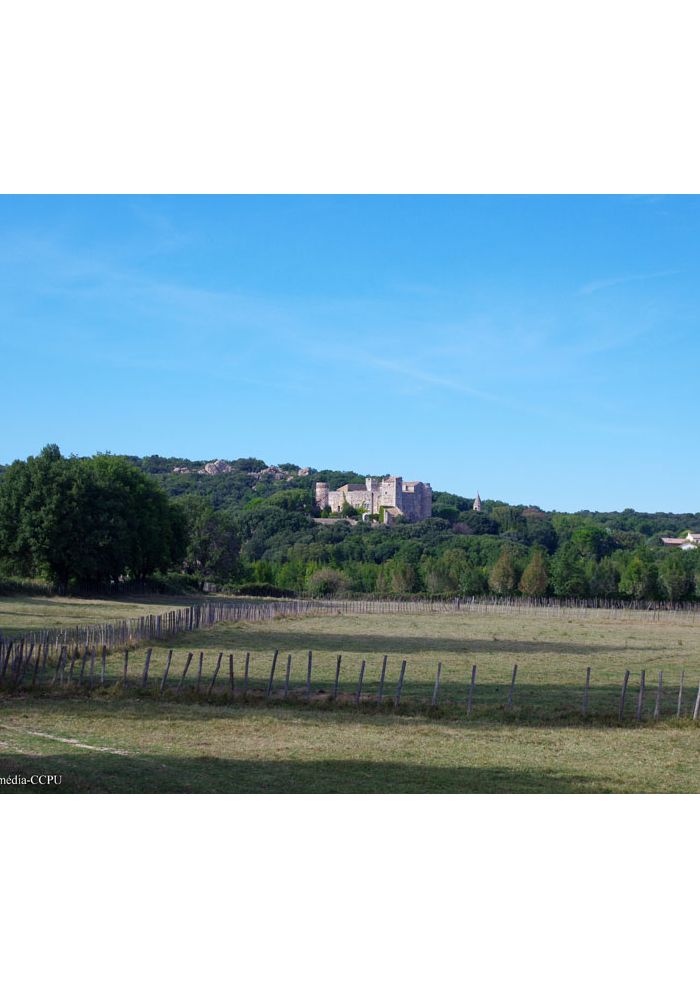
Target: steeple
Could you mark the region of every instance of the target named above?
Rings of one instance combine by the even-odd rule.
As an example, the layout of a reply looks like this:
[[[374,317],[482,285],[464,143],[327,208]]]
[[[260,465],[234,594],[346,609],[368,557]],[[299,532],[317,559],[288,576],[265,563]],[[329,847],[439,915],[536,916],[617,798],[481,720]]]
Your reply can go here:
[[[477,512],[482,512],[482,505],[480,497],[478,490],[476,497],[473,503],[473,510]]]

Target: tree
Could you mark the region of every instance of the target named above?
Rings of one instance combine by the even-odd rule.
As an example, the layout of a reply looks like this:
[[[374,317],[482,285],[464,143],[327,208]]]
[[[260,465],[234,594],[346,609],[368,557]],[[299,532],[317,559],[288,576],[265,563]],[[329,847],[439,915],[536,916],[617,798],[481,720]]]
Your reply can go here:
[[[512,551],[509,546],[504,546],[499,557],[490,572],[488,581],[491,589],[497,594],[506,595],[512,594],[516,588],[517,580]]]
[[[523,573],[519,584],[519,588],[521,592],[529,597],[540,597],[544,595],[547,589],[548,583],[548,575],[542,551],[536,550],[532,555],[528,564]]]
[[[482,595],[486,593],[488,589],[488,580],[483,569],[471,563],[469,563],[466,569],[461,572],[458,590],[459,594],[466,597]]]
[[[105,455],[82,459],[76,457],[64,458],[56,445],[44,447],[39,456],[13,463],[0,480],[0,560],[4,569],[23,575],[45,577],[65,586],[71,579],[85,582],[140,577],[180,562],[184,549],[185,532],[183,515],[154,480],[122,458]]]
[[[182,498],[180,503],[185,514],[187,526],[187,544],[184,563],[186,571],[205,577],[221,577],[227,579],[235,579],[241,575],[240,542],[235,519],[231,513],[223,511],[216,512],[205,498],[193,495]]]
[[[347,589],[348,582],[343,573],[337,570],[329,568],[324,568],[313,571],[307,579],[307,590],[314,596],[329,596],[337,594]]]
[[[356,518],[362,515],[362,510],[358,509],[345,499],[340,512],[341,517],[346,518]]]
[[[595,597],[602,597],[606,598],[615,597],[618,592],[620,577],[620,572],[613,558],[608,556],[603,558],[596,564],[594,564],[590,577],[590,593]]]
[[[562,544],[552,559],[551,568],[551,580],[556,595],[566,597],[579,597],[586,596],[590,590],[584,562],[575,545],[570,542]]]
[[[656,598],[658,594],[658,571],[655,564],[647,552],[639,550],[629,561],[622,573],[619,586],[621,592],[637,600],[647,600]]]
[[[377,590],[381,593],[407,594],[418,591],[420,587],[418,572],[415,565],[397,556],[381,567],[377,580]]]
[[[557,547],[557,536],[555,528],[548,519],[537,516],[526,516],[526,536],[527,540],[530,545],[540,545],[550,553],[553,553]]]
[[[412,593],[419,590],[419,584],[417,571],[414,565],[404,560],[396,558],[393,562],[391,568],[391,583],[390,588],[393,593],[402,594]]]
[[[277,492],[265,500],[265,504],[278,507],[290,512],[297,512],[309,515],[315,507],[315,501],[310,489],[304,488],[292,488]]]
[[[471,511],[461,513],[459,522],[454,524],[455,531],[476,535],[496,535],[499,531],[499,526],[497,522],[485,514]]]
[[[420,568],[427,591],[434,594],[449,593],[453,594],[458,593],[462,577],[469,568],[469,561],[465,551],[460,548],[448,548],[436,559],[427,554],[422,559]]]
[[[695,550],[685,551],[674,549],[664,558],[659,568],[660,583],[666,595],[671,602],[681,601],[690,595],[694,585],[692,561],[689,554],[696,552]]]
[[[584,526],[574,530],[571,535],[571,543],[582,557],[592,558],[598,561],[603,557],[610,554],[616,547],[615,540],[607,530],[599,526]]]
[[[456,522],[460,517],[460,513],[458,509],[453,506],[443,504],[433,509],[433,517],[439,517],[447,520],[451,522]]]

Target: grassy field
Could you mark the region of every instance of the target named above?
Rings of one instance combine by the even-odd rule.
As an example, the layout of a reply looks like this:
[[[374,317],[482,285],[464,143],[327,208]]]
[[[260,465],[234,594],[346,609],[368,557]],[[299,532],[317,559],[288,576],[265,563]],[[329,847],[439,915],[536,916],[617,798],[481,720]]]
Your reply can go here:
[[[237,694],[242,690],[245,653],[249,653],[249,696],[262,696],[267,690],[274,650],[279,652],[271,697],[282,697],[287,658],[291,654],[290,696],[304,696],[310,649],[312,653],[312,700],[325,702],[333,690],[337,656],[341,654],[340,701],[353,703],[362,660],[366,662],[362,693],[363,703],[371,703],[378,689],[383,656],[387,655],[385,699],[393,699],[402,660],[408,661],[401,701],[421,707],[430,704],[438,662],[442,663],[439,699],[456,716],[463,712],[472,665],[478,666],[473,700],[475,717],[502,716],[514,664],[518,665],[512,713],[526,720],[560,720],[580,711],[587,666],[592,667],[589,712],[597,718],[616,718],[623,672],[631,670],[627,709],[632,710],[642,668],[647,672],[644,716],[652,716],[658,672],[664,671],[663,714],[675,713],[680,671],[685,671],[684,714],[690,711],[700,677],[700,623],[694,624],[690,616],[677,615],[672,622],[651,622],[643,614],[635,619],[607,612],[591,612],[576,618],[535,611],[523,614],[325,615],[320,617],[282,618],[260,623],[224,623],[154,645],[150,668],[153,689],[162,675],[169,647],[174,650],[168,684],[175,689],[189,653],[194,652],[185,687],[194,688],[198,677],[199,653],[203,652],[201,691],[206,694],[220,653],[224,654],[214,694],[225,695],[228,683],[228,655],[234,654],[234,677]],[[129,653],[129,679],[136,686],[143,670],[146,648],[143,644]],[[108,676],[113,682],[123,676],[123,654],[117,651],[108,657]]]
[[[356,714],[350,710],[225,707],[158,704],[152,701],[115,700],[104,702],[18,698],[5,702],[0,709],[0,777],[46,773],[63,775],[61,787],[49,788],[54,792],[140,792],[501,793],[697,792],[700,730],[666,724],[636,728],[545,726],[436,722],[419,715],[401,716]],[[0,793],[35,790],[39,787],[0,787]]]
[[[700,728],[689,719],[700,678],[700,628],[691,615],[676,615],[652,622],[647,614],[534,612],[506,614],[332,615],[219,625],[154,646],[149,691],[139,691],[146,648],[129,653],[129,687],[120,686],[124,657],[116,652],[107,659],[112,685],[91,695],[69,688],[1,695],[0,704],[0,777],[26,771],[64,773],[64,791],[334,792],[697,792],[700,788]],[[622,674],[631,671],[625,726],[616,725]],[[169,699],[156,699],[168,648],[173,648]],[[397,716],[391,704],[402,659],[408,661],[401,710]],[[643,724],[634,724],[640,670],[648,675]],[[581,719],[580,709],[586,666],[592,667],[589,720]],[[472,663],[478,667],[472,719],[466,718],[465,701]],[[386,705],[378,709],[376,696],[382,657],[387,654]],[[662,722],[652,721],[658,671],[663,670]],[[429,710],[438,660],[443,664],[439,710]],[[265,701],[273,650],[279,651],[271,705]],[[286,660],[292,654],[290,703],[281,702]],[[311,705],[303,704],[309,649],[313,653]],[[361,707],[353,707],[361,660],[367,661]],[[195,654],[184,691],[174,695],[188,652]],[[339,704],[330,701],[338,654],[342,655]],[[680,670],[686,675],[682,720],[675,719]],[[512,712],[504,709],[514,663],[518,669]],[[228,654],[234,653],[235,703],[228,696]],[[242,698],[244,655],[251,653],[248,698]],[[225,654],[213,695],[208,699],[209,684],[219,653]],[[204,653],[200,695],[195,693],[200,651]]]
[[[181,597],[158,596],[137,598],[88,599],[73,597],[10,596],[0,598],[0,631],[7,637],[16,636],[20,633],[40,629],[71,627],[108,622],[151,614],[156,614],[187,605],[188,601]]]

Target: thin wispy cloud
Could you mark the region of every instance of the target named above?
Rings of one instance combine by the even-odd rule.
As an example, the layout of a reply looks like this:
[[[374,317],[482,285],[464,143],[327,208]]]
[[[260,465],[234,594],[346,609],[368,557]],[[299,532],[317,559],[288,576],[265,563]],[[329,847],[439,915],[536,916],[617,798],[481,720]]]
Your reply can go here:
[[[676,275],[681,273],[680,269],[661,271],[642,274],[637,274],[614,277],[592,281],[580,287],[576,293],[578,295],[588,296],[602,290],[620,285],[639,281],[643,281]]]
[[[376,357],[364,353],[359,356],[363,364],[386,370],[396,375],[427,384],[463,393],[479,399],[491,402],[498,402],[502,401],[501,397],[482,391],[462,382],[426,371],[405,363]]]
[[[683,452],[692,444],[697,398],[692,375],[659,368],[659,346],[684,367],[700,361],[700,287],[691,276],[700,262],[700,197],[467,197],[437,197],[0,197],[0,352],[7,409],[23,409],[0,433],[0,462],[35,451],[59,431],[66,448],[86,453],[99,448],[202,456],[202,442],[213,457],[246,455],[350,466],[368,463],[375,474],[393,464],[450,490],[475,491],[477,479],[492,496],[517,501],[529,495],[563,508],[599,501],[657,507],[659,470],[680,507],[693,498],[698,473]]]

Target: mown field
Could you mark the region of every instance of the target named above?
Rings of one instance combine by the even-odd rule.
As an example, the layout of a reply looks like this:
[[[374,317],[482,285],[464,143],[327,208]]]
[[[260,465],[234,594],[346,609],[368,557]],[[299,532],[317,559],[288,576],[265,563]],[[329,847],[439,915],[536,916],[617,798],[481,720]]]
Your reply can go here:
[[[148,689],[141,690],[145,646],[129,652],[128,685],[123,687],[123,653],[108,655],[108,686],[91,691],[71,685],[0,695],[0,777],[28,771],[64,774],[63,791],[150,792],[697,792],[700,787],[700,727],[689,719],[700,679],[700,624],[690,615],[672,615],[653,622],[647,614],[531,612],[507,614],[331,615],[220,625],[153,646]],[[621,683],[625,669],[631,672],[624,726],[616,724]],[[641,725],[634,721],[640,670],[646,670],[647,688]],[[587,666],[592,667],[589,719],[579,714]],[[407,661],[401,708],[396,714],[392,703],[402,659]],[[383,655],[388,655],[384,706],[377,706],[376,696]],[[658,670],[664,671],[661,721],[653,721]],[[471,717],[466,714],[467,685],[473,663],[478,667]],[[430,709],[437,662],[443,663],[438,707]],[[168,649],[174,650],[164,699],[158,693]],[[339,701],[331,701],[338,654],[342,655]],[[367,665],[360,706],[354,705],[361,660]],[[519,664],[511,711],[505,707],[514,663]],[[282,701],[287,656],[292,655],[289,701]],[[681,669],[685,677],[682,719],[675,718]],[[312,652],[311,704],[305,702],[308,650]],[[188,652],[195,653],[184,688],[176,693]],[[270,702],[266,697],[274,650],[279,654]],[[250,654],[248,692],[243,697],[245,654]],[[231,700],[228,657],[234,655],[234,696]],[[220,653],[224,657],[211,695],[211,678]],[[200,652],[204,652],[199,692],[197,685]]]
[[[0,631],[7,637],[14,637],[22,633],[42,629],[82,626],[159,613],[183,606],[189,602],[181,597],[155,596],[124,598],[95,599],[71,597],[48,597],[25,595],[19,596],[0,597]]]
[[[691,727],[676,727],[668,723],[638,728],[549,726],[432,721],[423,716],[358,715],[350,710],[227,707],[204,708],[196,704],[160,705],[152,701],[112,700],[105,703],[76,700],[17,699],[4,702],[0,711],[0,775],[62,774],[62,784],[49,792],[398,793],[546,793],[697,792],[700,732]],[[0,787],[2,793],[40,789],[29,787]]]
[[[224,623],[154,644],[150,663],[149,688],[157,692],[170,648],[173,652],[167,687],[176,690],[190,651],[193,655],[182,692],[195,690],[198,679],[202,700],[207,693],[220,654],[224,654],[211,699],[225,699],[229,691],[229,655],[234,654],[234,695],[242,695],[246,652],[249,656],[248,700],[267,694],[274,652],[278,652],[271,699],[282,698],[288,658],[291,654],[290,698],[305,698],[309,650],[312,654],[311,701],[325,703],[334,690],[337,656],[341,655],[339,702],[354,704],[361,664],[366,661],[361,701],[368,706],[376,699],[384,654],[387,658],[384,700],[392,702],[403,659],[407,663],[401,702],[421,708],[431,703],[438,661],[442,664],[439,702],[456,718],[464,713],[472,665],[477,666],[473,703],[473,716],[502,718],[515,663],[518,667],[512,713],[522,720],[562,720],[580,711],[587,666],[591,667],[589,713],[596,718],[617,718],[623,672],[631,672],[626,710],[633,710],[641,669],[646,670],[645,717],[653,714],[658,671],[664,672],[662,716],[675,711],[681,669],[685,677],[683,711],[690,713],[700,677],[700,623],[682,614],[656,622],[646,616],[593,611],[581,616],[535,611],[517,614],[325,615],[319,617],[281,618],[259,623]],[[127,675],[131,690],[140,685],[147,648],[145,644],[129,651]],[[123,679],[124,655],[119,650],[108,655],[107,678],[111,684]],[[73,684],[78,675],[79,660],[74,667]],[[201,680],[199,676],[199,656],[203,653]]]

